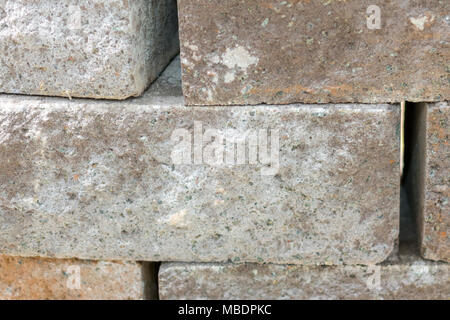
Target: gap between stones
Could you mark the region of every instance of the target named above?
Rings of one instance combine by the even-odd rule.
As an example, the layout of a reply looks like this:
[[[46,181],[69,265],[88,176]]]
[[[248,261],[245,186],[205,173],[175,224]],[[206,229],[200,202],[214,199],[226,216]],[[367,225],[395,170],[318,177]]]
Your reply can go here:
[[[419,244],[421,235],[419,219],[424,205],[426,170],[426,145],[427,107],[425,103],[408,103],[407,101],[405,110],[404,145],[405,145],[404,154],[404,167],[401,186],[404,190],[405,201],[402,202],[401,209],[400,238],[400,244],[405,243],[413,243],[419,256]]]
[[[160,300],[159,297],[159,269],[162,262],[141,262],[143,271],[144,291],[144,300]]]

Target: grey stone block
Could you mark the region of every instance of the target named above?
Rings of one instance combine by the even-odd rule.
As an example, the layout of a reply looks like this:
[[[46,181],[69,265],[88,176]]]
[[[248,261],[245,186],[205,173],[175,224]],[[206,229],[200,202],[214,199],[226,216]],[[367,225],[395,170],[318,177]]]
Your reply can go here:
[[[99,1],[79,0],[0,0],[0,92],[19,94],[115,99],[124,99],[128,97],[140,95],[161,72],[179,50],[176,0],[103,0]]]
[[[398,235],[399,213],[399,139],[400,107],[396,105],[311,105],[236,107],[185,107],[180,93],[178,68],[173,65],[143,97],[122,102],[12,96],[0,96],[0,252],[9,255],[116,260],[222,262],[228,261],[306,264],[373,264],[384,260],[392,250]],[[219,143],[223,137],[227,145]]]
[[[224,299],[229,300],[242,299],[246,300],[297,299],[301,300],[318,299],[322,300],[343,299],[439,299],[450,300],[450,264],[424,261],[409,250],[400,254],[398,262],[371,266],[326,266],[318,267],[275,265],[236,264],[162,263],[159,274],[159,290],[160,298],[164,300],[169,299]]]

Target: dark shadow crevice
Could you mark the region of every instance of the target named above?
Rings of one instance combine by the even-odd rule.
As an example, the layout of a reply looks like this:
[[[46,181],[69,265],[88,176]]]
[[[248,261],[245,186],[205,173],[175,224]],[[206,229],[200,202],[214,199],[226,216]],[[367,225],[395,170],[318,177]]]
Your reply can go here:
[[[159,293],[158,276],[159,270],[161,263],[159,262],[142,262],[143,274],[143,279],[145,288],[144,291],[144,296],[145,300],[159,300]]]
[[[423,216],[424,205],[426,166],[426,127],[427,107],[425,103],[406,103],[405,112],[404,135],[404,164],[402,180],[401,218],[400,225],[400,247],[414,245],[419,254],[419,244],[421,240],[420,220]]]

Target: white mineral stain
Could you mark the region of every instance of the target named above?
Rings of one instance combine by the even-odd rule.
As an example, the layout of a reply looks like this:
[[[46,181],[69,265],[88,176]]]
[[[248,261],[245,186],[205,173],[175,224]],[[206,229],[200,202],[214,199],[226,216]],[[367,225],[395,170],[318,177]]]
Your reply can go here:
[[[169,216],[166,221],[170,226],[178,228],[182,228],[187,227],[188,224],[186,220],[187,212],[185,209],[183,209]]]
[[[224,82],[226,83],[230,83],[234,81],[235,80],[235,76],[233,72],[227,72],[224,76]]]
[[[220,62],[220,57],[216,55],[212,57],[211,56],[210,60],[212,63],[217,64]]]
[[[419,283],[431,285],[435,282],[435,279],[432,275],[432,273],[430,269],[430,266],[425,265],[422,261],[418,262],[414,262],[409,268],[407,275],[408,279],[413,283]]]
[[[195,45],[187,43],[186,46],[187,48],[191,50],[191,57],[196,61],[200,61],[202,57],[197,54],[199,47]]]
[[[184,57],[181,58],[181,63],[186,66],[190,68],[193,68],[195,65],[188,59]]]
[[[191,44],[188,43],[186,46],[193,51],[198,51],[198,46]]]
[[[237,67],[245,71],[252,65],[257,64],[260,58],[250,55],[247,49],[241,46],[237,47],[232,49],[228,48],[222,57],[222,63],[226,66],[231,69]]]
[[[431,18],[427,16],[424,16],[416,18],[412,17],[411,16],[410,21],[418,30],[423,31],[425,28],[425,24],[428,22],[430,22],[434,21],[434,16],[431,17]]]

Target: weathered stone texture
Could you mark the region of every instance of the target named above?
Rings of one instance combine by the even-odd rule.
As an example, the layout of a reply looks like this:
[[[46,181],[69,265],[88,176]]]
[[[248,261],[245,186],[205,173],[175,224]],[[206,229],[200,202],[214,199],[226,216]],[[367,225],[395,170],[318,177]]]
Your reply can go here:
[[[246,299],[357,299],[450,299],[450,264],[425,261],[409,253],[399,256],[399,262],[392,264],[383,264],[379,266],[327,266],[319,267],[245,264],[241,265],[231,264],[201,264],[165,263],[161,265],[159,276],[159,293],[161,299]]]
[[[425,190],[423,210],[418,215],[419,221],[422,253],[425,258],[435,260],[442,260],[450,262],[450,150],[450,107],[448,103],[441,103],[439,104],[425,104],[426,112],[426,150],[424,151],[426,155],[424,185]]]
[[[375,1],[371,0],[328,1],[228,0],[179,0],[180,31],[184,92],[188,105],[269,104],[305,103],[378,103],[408,101],[441,101],[450,99],[450,1],[420,0]],[[377,5],[380,10],[380,29],[372,29],[376,24],[371,5]]]
[[[145,276],[147,264],[124,262],[95,262],[75,260],[61,260],[34,258],[25,258],[0,256],[0,300],[72,300],[76,299],[89,300],[102,300],[107,299],[122,300],[127,299],[140,300],[145,298]]]
[[[20,94],[119,99],[140,95],[179,51],[176,0],[102,0],[98,1],[80,0],[0,0],[0,92]]]
[[[266,106],[221,108],[217,107],[185,108],[182,96],[166,96],[178,91],[175,86],[178,70],[173,67],[141,98],[123,102],[75,100],[10,96],[0,96],[0,252],[10,255],[115,260],[223,262],[227,261],[311,264],[375,263],[384,260],[392,250],[398,235],[399,207],[399,105],[294,105],[287,107]],[[195,124],[201,123],[204,136],[204,157],[210,140],[206,136],[206,129],[217,129],[221,135],[234,128],[234,137],[247,137],[247,157],[241,165],[213,165],[205,160],[200,164],[174,164],[171,154],[180,143],[171,137],[175,130],[185,129],[196,146],[202,138],[192,138]],[[279,166],[274,162],[262,164],[262,148],[256,164],[249,164],[250,136],[259,130],[270,131],[273,143],[279,142]]]

